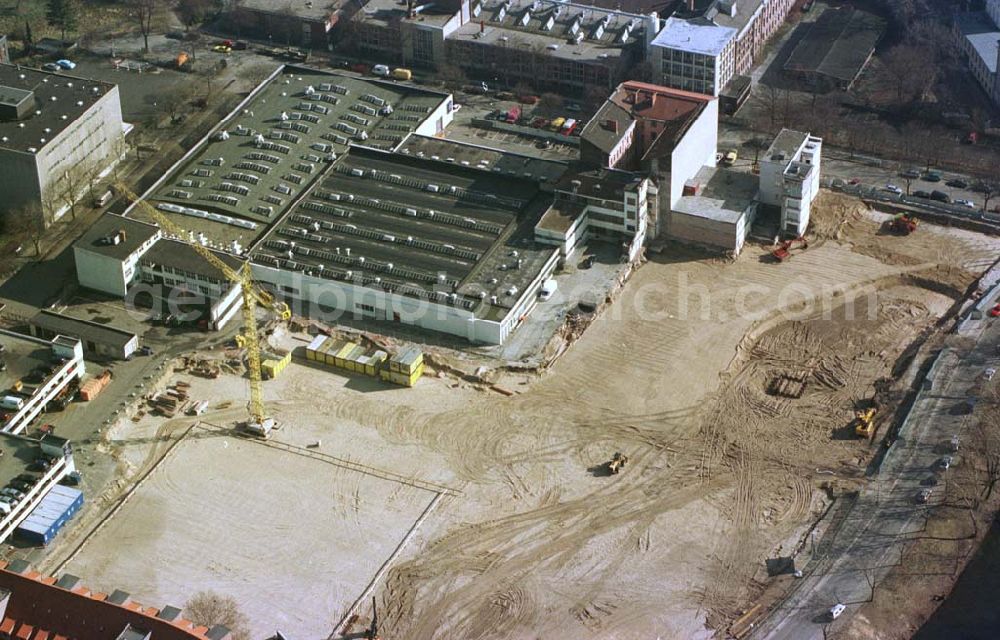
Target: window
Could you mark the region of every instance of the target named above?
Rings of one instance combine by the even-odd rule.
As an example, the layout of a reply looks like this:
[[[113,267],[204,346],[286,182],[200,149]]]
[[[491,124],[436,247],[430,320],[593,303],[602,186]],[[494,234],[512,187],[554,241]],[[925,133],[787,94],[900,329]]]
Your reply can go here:
[[[375,310],[375,306],[361,303],[356,303],[355,305],[356,309],[370,313],[374,314]]]

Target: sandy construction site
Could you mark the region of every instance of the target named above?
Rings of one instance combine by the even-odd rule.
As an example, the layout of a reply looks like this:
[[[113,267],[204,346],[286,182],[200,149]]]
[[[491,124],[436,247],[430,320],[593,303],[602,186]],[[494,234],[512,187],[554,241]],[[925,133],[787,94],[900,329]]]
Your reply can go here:
[[[854,411],[894,375],[908,354],[998,255],[1000,240],[925,224],[907,238],[883,233],[885,215],[861,210],[856,203],[826,193],[817,205],[811,247],[784,264],[772,264],[752,246],[734,263],[671,245],[636,271],[618,298],[552,366],[540,373],[494,371],[486,377],[517,393],[511,398],[454,375],[428,375],[412,390],[294,363],[277,379],[264,384],[269,407],[283,426],[266,445],[208,426],[189,428],[194,418],[124,420],[108,436],[127,469],[144,469],[169,452],[123,507],[79,547],[51,560],[96,586],[126,588],[138,601],[181,604],[195,590],[209,588],[239,598],[258,636],[278,629],[296,638],[354,637],[371,619],[369,587],[377,602],[385,638],[710,638],[764,589],[764,559],[791,553],[829,502],[824,484],[860,483],[876,446],[853,437],[849,425]],[[174,374],[192,384],[191,395],[215,403],[203,421],[226,428],[241,414],[246,382],[233,374],[210,380]],[[785,374],[805,382],[801,398],[774,396],[771,384]],[[488,363],[469,354],[441,353],[437,359],[469,373]],[[616,451],[630,456],[624,473],[610,476],[603,467]],[[305,345],[305,334],[284,336],[284,346]]]

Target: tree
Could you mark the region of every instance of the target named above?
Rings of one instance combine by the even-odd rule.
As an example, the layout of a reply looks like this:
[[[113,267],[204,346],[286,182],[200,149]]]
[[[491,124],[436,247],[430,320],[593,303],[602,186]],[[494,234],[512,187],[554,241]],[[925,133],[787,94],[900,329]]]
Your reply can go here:
[[[1000,181],[992,181],[982,180],[976,182],[973,186],[973,190],[980,192],[984,197],[983,212],[988,211],[988,205],[993,198],[1000,195]]]
[[[563,100],[561,96],[554,93],[548,92],[541,95],[537,103],[536,107],[540,112],[551,115],[561,111],[563,106]]]
[[[148,38],[152,31],[154,24],[162,15],[164,8],[164,0],[126,0],[127,11],[139,26],[139,30],[143,37],[144,45],[144,52],[149,53],[149,45]]]
[[[42,212],[40,206],[36,204],[26,204],[6,212],[1,219],[3,235],[20,241],[25,240],[30,241],[33,245],[36,257],[40,255],[40,241],[44,233],[44,226]]]
[[[78,9],[75,0],[48,0],[46,10],[46,20],[49,25],[60,29],[62,41],[66,41],[66,32],[76,30]]]
[[[242,613],[236,600],[229,596],[224,596],[211,591],[201,591],[192,596],[185,606],[185,616],[196,624],[211,627],[218,625],[223,625],[231,631],[233,640],[248,640],[250,636],[249,625],[246,615]]]
[[[212,0],[177,0],[174,6],[175,13],[187,30],[194,26],[201,24],[213,12],[213,4]]]
[[[72,219],[76,220],[77,206],[81,191],[88,181],[89,164],[85,162],[75,164],[66,170],[61,177],[49,188],[58,190],[54,192],[62,204],[68,208]]]
[[[276,64],[266,63],[258,63],[240,69],[239,74],[241,77],[247,80],[251,87],[255,87],[259,85],[271,75],[277,68]]]

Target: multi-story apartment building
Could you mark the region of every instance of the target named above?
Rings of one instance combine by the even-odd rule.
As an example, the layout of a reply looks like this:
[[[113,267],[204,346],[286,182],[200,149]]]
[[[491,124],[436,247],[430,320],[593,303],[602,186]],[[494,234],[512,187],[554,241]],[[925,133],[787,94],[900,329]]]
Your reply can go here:
[[[783,235],[794,237],[801,236],[808,226],[812,202],[819,191],[822,139],[803,132],[783,129],[776,138],[760,162],[760,186],[759,199],[764,204],[780,207],[780,231]]]
[[[70,202],[83,194],[95,177],[107,171],[123,154],[121,142],[124,133],[118,89],[112,84],[0,63],[0,192],[5,196],[0,202],[0,211],[11,211],[26,207],[34,210],[46,227],[69,210]]]

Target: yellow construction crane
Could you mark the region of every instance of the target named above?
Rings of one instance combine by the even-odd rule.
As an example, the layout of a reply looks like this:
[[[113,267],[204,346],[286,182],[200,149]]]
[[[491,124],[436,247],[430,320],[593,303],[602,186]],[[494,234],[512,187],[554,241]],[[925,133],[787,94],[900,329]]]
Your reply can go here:
[[[274,425],[273,419],[266,416],[263,399],[261,365],[261,350],[255,315],[257,305],[267,308],[283,320],[287,320],[292,316],[289,307],[283,302],[275,299],[273,295],[253,283],[250,261],[245,261],[238,272],[209,249],[197,243],[190,243],[194,250],[232,282],[239,284],[242,294],[242,304],[244,331],[241,341],[247,350],[250,385],[250,399],[248,405],[250,417],[247,423],[247,429],[257,434],[266,436]],[[151,217],[167,232],[178,237],[183,237],[184,231],[149,203],[141,199],[121,182],[115,184],[115,189],[138,206]]]

